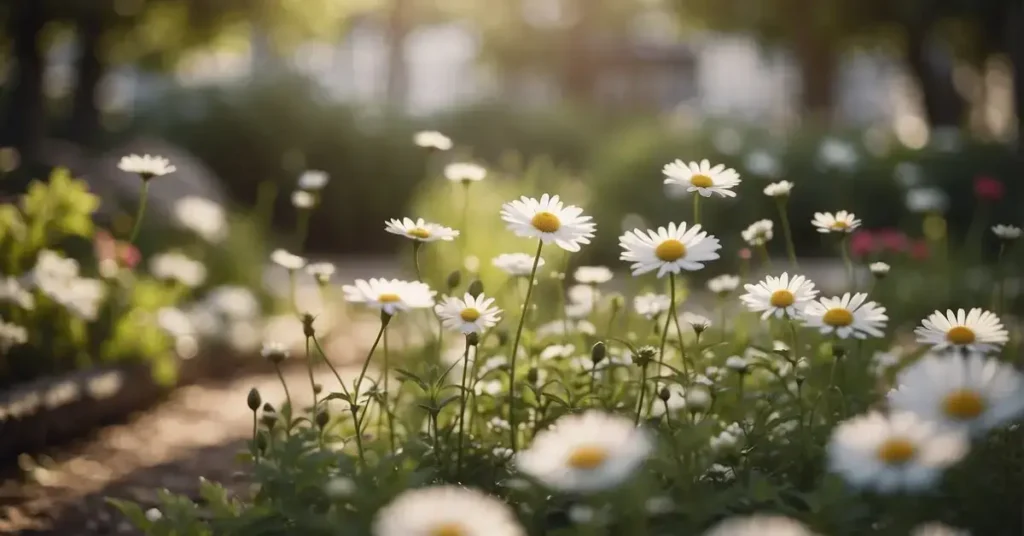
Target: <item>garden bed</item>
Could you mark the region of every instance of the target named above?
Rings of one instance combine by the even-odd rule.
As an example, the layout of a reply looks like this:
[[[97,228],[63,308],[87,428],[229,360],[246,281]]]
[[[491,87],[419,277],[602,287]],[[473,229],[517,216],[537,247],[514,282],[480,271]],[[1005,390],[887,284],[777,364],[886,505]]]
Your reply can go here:
[[[33,454],[82,436],[102,426],[123,420],[133,413],[149,409],[175,388],[204,380],[228,377],[238,373],[240,368],[250,369],[264,364],[260,361],[237,355],[218,353],[205,354],[180,362],[178,383],[173,386],[164,386],[155,381],[150,366],[141,362],[72,372],[66,374],[41,378],[0,392],[0,468],[12,466],[21,454]]]

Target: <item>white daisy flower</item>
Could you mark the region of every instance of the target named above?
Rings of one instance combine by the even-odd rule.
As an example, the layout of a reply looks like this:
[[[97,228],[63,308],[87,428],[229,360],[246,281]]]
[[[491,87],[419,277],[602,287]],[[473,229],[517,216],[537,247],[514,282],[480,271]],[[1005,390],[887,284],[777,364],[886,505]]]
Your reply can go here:
[[[320,284],[326,284],[336,271],[336,267],[331,262],[318,262],[314,263],[311,263],[306,266],[306,272],[317,280]]]
[[[732,517],[720,522],[704,533],[703,536],[814,536],[813,532],[797,521],[784,516],[772,515],[752,515],[740,517]],[[732,469],[726,468],[730,474]]]
[[[300,189],[310,191],[317,191],[323,189],[326,185],[329,179],[327,172],[316,170],[306,170],[299,178],[297,184]]]
[[[912,530],[909,536],[971,536],[969,531],[949,526],[939,522],[932,522],[919,525]]]
[[[744,357],[738,355],[734,355],[727,358],[724,365],[727,368],[737,372],[743,372],[747,371],[751,364],[750,360]]]
[[[582,284],[596,285],[605,283],[609,281],[613,278],[613,273],[608,267],[602,266],[582,266],[577,268],[574,274],[574,279],[578,282]]]
[[[871,273],[877,277],[881,277],[887,275],[891,269],[890,265],[884,262],[874,262],[869,265],[869,269]]]
[[[703,269],[705,263],[719,258],[717,251],[721,248],[719,240],[703,231],[699,224],[688,228],[687,223],[670,223],[668,227],[659,227],[656,231],[635,229],[626,233],[618,240],[623,251],[619,260],[630,262],[633,275],[640,275],[657,270],[657,277],[662,277],[668,273],[679,273],[684,270],[693,271]]]
[[[571,286],[567,292],[569,301],[576,303],[592,304],[600,299],[601,293],[591,285],[581,284]]]
[[[450,138],[439,132],[435,131],[422,131],[414,134],[414,142],[417,146],[428,149],[442,151],[446,151],[452,148],[453,144]]]
[[[427,222],[421,218],[414,221],[410,218],[403,218],[402,220],[392,219],[386,222],[385,230],[389,233],[404,236],[415,241],[422,242],[447,241],[451,241],[460,234],[459,231],[450,228],[439,224]]]
[[[252,291],[245,287],[232,285],[225,285],[216,288],[208,294],[204,301],[209,304],[210,309],[233,320],[243,320],[255,318],[260,312],[260,305]]]
[[[648,319],[652,319],[669,310],[671,306],[671,301],[669,295],[652,293],[649,292],[644,294],[636,296],[633,301],[634,311]]]
[[[132,154],[121,158],[118,164],[118,169],[130,173],[134,173],[138,175],[145,181],[172,173],[176,171],[176,167],[170,164],[169,160],[161,156],[141,155]]]
[[[300,209],[308,209],[313,207],[316,202],[315,196],[310,192],[303,190],[296,190],[292,193],[291,200],[293,206]]]
[[[552,344],[543,349],[539,355],[539,360],[544,361],[554,359],[571,357],[575,353],[576,349],[574,345],[570,344],[563,345],[559,344]]]
[[[999,426],[1024,412],[1024,375],[1009,364],[972,352],[965,355],[955,353],[926,355],[900,372],[896,379],[897,388],[888,394],[889,406],[898,410],[912,412],[923,418],[976,434]]]
[[[444,169],[444,175],[449,181],[467,183],[481,181],[486,177],[488,171],[484,167],[471,163],[466,163],[458,162],[449,164]]]
[[[263,358],[273,361],[279,361],[289,358],[290,352],[284,344],[274,341],[267,341],[262,344],[260,353]]]
[[[779,198],[780,197],[788,197],[793,189],[794,184],[788,181],[784,180],[778,182],[772,183],[765,187],[763,191],[766,196]]]
[[[740,300],[753,312],[763,312],[762,320],[773,315],[779,319],[785,315],[791,318],[797,318],[802,310],[815,298],[818,293],[813,282],[801,275],[796,275],[791,278],[787,273],[783,273],[781,277],[768,276],[762,281],[755,285],[749,284],[743,285],[748,293],[740,296]]]
[[[227,219],[223,207],[217,203],[205,198],[193,196],[187,196],[178,200],[174,205],[173,209],[175,217],[179,225],[195,233],[208,242],[220,242],[227,236]]]
[[[815,213],[812,223],[817,229],[819,233],[850,233],[861,225],[861,220],[857,219],[853,213],[843,210],[835,213],[821,212]]]
[[[884,329],[888,320],[885,308],[872,301],[867,301],[867,293],[845,294],[841,297],[823,298],[808,303],[799,316],[807,326],[818,329],[823,334],[834,333],[837,337],[845,339],[851,337],[859,339],[884,337]]]
[[[272,252],[270,258],[273,263],[290,271],[299,270],[306,266],[307,260],[300,256],[291,253],[283,249],[278,248]]]
[[[575,252],[580,250],[580,244],[589,244],[596,227],[590,216],[582,216],[582,208],[570,205],[564,205],[557,195],[551,196],[545,194],[538,200],[524,196],[520,199],[503,204],[500,217],[508,224],[508,228],[518,236],[529,238],[538,238],[544,243],[554,243],[566,251]]]
[[[708,329],[712,324],[711,320],[704,316],[694,313],[688,312],[684,312],[680,318],[683,322],[690,325],[695,332],[700,333]]]
[[[646,459],[653,449],[652,442],[644,430],[636,428],[631,419],[591,410],[582,414],[562,416],[551,427],[537,434],[531,446],[518,454],[515,461],[517,469],[552,489],[568,492],[594,492],[616,487],[630,477]]]
[[[772,220],[767,219],[763,219],[753,223],[741,232],[742,237],[749,245],[756,246],[763,246],[773,238],[773,228],[774,224]]]
[[[695,162],[686,163],[681,160],[677,160],[664,166],[663,173],[666,177],[664,184],[682,187],[686,187],[686,192],[695,192],[704,197],[709,197],[714,193],[724,197],[735,197],[736,194],[731,190],[741,182],[738,172],[721,164],[712,167],[709,161],[705,159],[699,163]]]
[[[565,306],[565,313],[568,319],[585,319],[593,312],[594,308],[593,302],[585,301],[574,301],[570,300]]]
[[[881,492],[894,492],[902,490],[918,490],[930,487],[941,475],[943,470],[962,459],[967,453],[969,446],[965,435],[954,430],[947,429],[931,421],[924,420],[912,413],[898,412],[888,416],[875,411],[840,423],[833,433],[828,446],[829,467],[831,471],[837,473],[853,486],[876,489]]]
[[[373,536],[525,536],[526,532],[519,524],[514,513],[506,503],[473,489],[447,485],[405,490],[391,502],[378,511],[373,522]]]
[[[1022,228],[1011,225],[1004,225],[1000,224],[992,227],[993,233],[1000,239],[1009,241],[1011,240],[1015,240],[1021,237],[1022,233]]]
[[[708,290],[720,296],[723,296],[736,290],[740,283],[740,278],[734,275],[724,274],[708,280],[707,285]]]
[[[957,311],[947,310],[945,316],[938,310],[922,321],[922,326],[916,328],[917,342],[928,344],[937,350],[948,348],[965,348],[972,351],[987,352],[997,351],[1008,342],[1008,333],[996,314],[979,308],[973,308],[966,312],[963,308]]]
[[[494,305],[494,298],[489,298],[482,294],[474,297],[467,292],[462,299],[454,297],[447,297],[434,307],[435,312],[441,319],[444,327],[466,334],[473,333],[479,333],[495,325],[501,318],[502,310]]]
[[[492,264],[503,271],[512,276],[528,276],[531,272],[534,260],[534,256],[523,253],[512,253],[508,254],[502,254],[496,257],[492,260]],[[544,266],[545,262],[544,258],[538,258],[538,268]]]
[[[391,280],[373,278],[368,280],[357,279],[353,285],[346,285],[342,287],[346,301],[353,303],[363,303],[370,307],[379,309],[390,315],[411,309],[428,308],[433,306],[435,292],[422,282],[409,282],[395,279]]]
[[[150,260],[150,270],[154,277],[164,280],[176,281],[189,288],[194,288],[200,285],[205,281],[207,273],[206,266],[201,262],[192,259],[180,253],[174,252],[169,252],[156,255]]]
[[[781,174],[782,167],[777,157],[768,151],[758,149],[749,153],[744,160],[744,165],[749,172],[755,175],[766,177],[774,177]]]

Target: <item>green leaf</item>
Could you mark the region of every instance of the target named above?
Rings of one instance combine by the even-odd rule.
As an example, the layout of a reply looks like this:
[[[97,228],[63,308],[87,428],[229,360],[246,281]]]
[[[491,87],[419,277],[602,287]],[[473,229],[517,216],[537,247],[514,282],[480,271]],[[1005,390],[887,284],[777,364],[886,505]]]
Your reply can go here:
[[[400,381],[405,380],[412,381],[424,391],[429,391],[429,385],[417,375],[407,370],[400,368],[395,368],[394,370],[398,375]]]

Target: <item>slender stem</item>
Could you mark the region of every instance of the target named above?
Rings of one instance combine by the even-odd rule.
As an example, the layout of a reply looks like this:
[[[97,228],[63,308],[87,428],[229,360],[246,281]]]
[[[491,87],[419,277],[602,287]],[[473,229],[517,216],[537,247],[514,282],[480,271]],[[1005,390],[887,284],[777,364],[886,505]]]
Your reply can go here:
[[[134,244],[140,230],[147,204],[149,185],[149,180],[143,180],[143,185],[141,190],[140,199],[132,231],[129,240],[129,244]]]
[[[383,334],[383,350],[384,354],[383,373],[383,377],[384,391],[383,396],[384,406],[383,411],[387,413],[389,432],[389,439],[392,455],[396,450],[396,444],[394,430],[394,425],[391,410],[387,407],[390,400],[389,379],[389,352],[388,335],[385,330]]]
[[[353,417],[356,433],[357,446],[361,463],[365,468],[365,455],[362,443],[360,424],[358,412],[359,388],[368,368],[368,366],[377,347],[381,341],[386,328],[391,318],[387,313],[382,312],[381,321],[381,326],[375,340],[368,353],[358,377],[354,385],[350,398],[350,409]],[[339,382],[343,383],[339,376]]]
[[[794,270],[798,269],[798,265],[794,241],[788,216],[786,198],[779,198],[777,205],[779,212],[787,248],[787,252],[791,266]]]
[[[459,424],[459,430],[456,471],[456,475],[461,475],[464,437],[464,426],[467,396],[466,394],[467,386],[466,386],[468,374],[469,352],[471,345],[467,336],[463,359],[463,368],[461,382]]]
[[[274,203],[277,196],[277,184],[271,180],[264,180],[259,184],[256,203],[254,212],[256,216],[256,221],[259,227],[259,232],[265,232],[271,229],[274,209]]]
[[[646,388],[647,374],[648,363],[645,363],[641,368],[641,374],[640,391],[634,423],[634,425],[638,425],[642,411],[643,411]]]
[[[995,277],[996,292],[994,297],[995,301],[992,308],[997,314],[1001,314],[1004,303],[1005,271],[1003,268],[1003,259],[1006,247],[1005,242],[1001,241],[995,267],[996,272]]]
[[[275,363],[275,370],[283,387],[286,397],[287,404],[289,405],[290,411],[294,411],[294,407],[292,404],[292,399],[286,382],[280,369],[279,365]]]
[[[770,271],[772,266],[770,255],[767,249],[766,244],[762,243],[757,247],[762,257],[763,264],[766,269]]]
[[[515,400],[516,364],[519,344],[522,336],[523,329],[528,312],[537,270],[543,247],[543,241],[538,240],[538,245],[531,271],[529,278],[529,282],[521,313],[520,319],[512,347],[510,363],[509,419],[510,427],[511,450],[515,453],[517,445],[517,430],[515,408]]]
[[[314,380],[312,358],[310,351],[310,337],[307,336],[305,343],[306,361],[308,374],[311,388],[313,395],[313,414],[315,419],[318,398],[315,381]]]
[[[413,242],[413,256],[415,273],[418,281],[423,282],[419,258],[419,252],[423,243],[417,240]]]
[[[661,335],[658,358],[658,367],[659,365],[658,375],[660,376],[662,369],[666,347],[668,334],[673,317],[676,304],[675,279],[675,273],[670,273],[669,285],[670,287],[670,307],[666,315],[665,323]],[[646,364],[643,368],[644,381],[641,386],[641,394],[640,399],[643,400],[644,396],[643,392],[646,379]],[[656,379],[653,385],[656,393],[658,389],[658,381]],[[639,410],[638,408],[637,423],[639,418]]]
[[[439,437],[438,414],[432,411],[431,416],[433,424],[433,448],[436,460],[437,465],[439,470],[441,469],[441,456],[439,448]]]
[[[257,439],[258,435],[258,425],[257,410],[253,410],[252,429],[252,446],[254,458],[257,464],[260,456],[258,443]]]
[[[297,293],[296,286],[297,288],[296,277],[296,271],[289,269],[288,273],[289,279],[289,304],[292,310],[297,313],[298,311],[297,297]]]
[[[849,234],[844,234],[839,246],[842,259],[846,270],[848,282],[851,291],[856,290],[856,283],[853,264],[849,254],[849,248],[848,250],[849,240]]]
[[[699,208],[701,195],[697,192],[693,192],[693,225],[698,225],[700,222],[700,215]]]
[[[341,387],[343,392],[348,393],[347,387],[345,385],[338,371],[329,360],[326,355],[316,336],[314,334],[312,338],[315,346],[325,362],[335,376]]]
[[[467,218],[470,199],[470,191],[471,181],[463,181],[463,201],[461,211],[459,229],[460,234],[459,263],[462,264],[465,260],[465,254],[468,243],[468,239]]]

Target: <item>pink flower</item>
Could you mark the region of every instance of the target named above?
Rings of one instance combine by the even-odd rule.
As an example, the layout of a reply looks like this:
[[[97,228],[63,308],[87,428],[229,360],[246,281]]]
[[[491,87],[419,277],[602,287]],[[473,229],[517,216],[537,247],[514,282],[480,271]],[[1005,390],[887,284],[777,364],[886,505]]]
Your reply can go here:
[[[738,255],[741,259],[746,260],[750,260],[752,255],[751,252],[752,251],[748,248],[741,248],[738,253]]]
[[[883,248],[888,251],[897,252],[902,252],[906,250],[908,246],[908,239],[905,233],[896,229],[887,228],[878,231],[877,234]]]
[[[869,255],[875,251],[876,247],[874,236],[870,230],[861,230],[856,232],[851,236],[850,243],[850,250],[852,255],[856,257],[863,257]]]
[[[924,260],[928,258],[930,254],[928,245],[925,240],[915,240],[910,247],[910,256],[916,260]]]
[[[974,178],[974,193],[980,200],[992,202],[998,201],[1002,199],[1005,193],[1005,188],[1002,182],[997,179],[987,176],[980,175]]]

